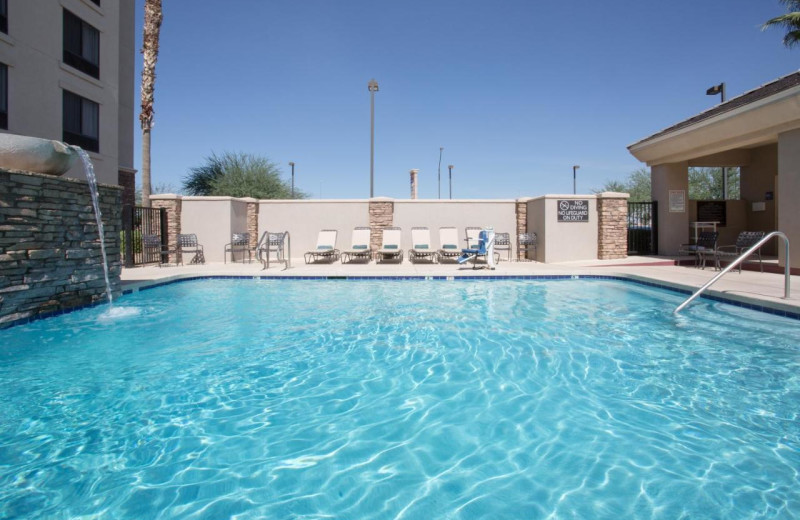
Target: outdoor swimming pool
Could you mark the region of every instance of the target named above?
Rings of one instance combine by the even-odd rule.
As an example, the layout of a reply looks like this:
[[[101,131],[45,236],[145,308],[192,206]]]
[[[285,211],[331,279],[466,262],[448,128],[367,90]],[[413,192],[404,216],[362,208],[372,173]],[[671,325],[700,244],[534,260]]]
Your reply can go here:
[[[685,296],[637,284],[602,280],[524,281],[297,281],[205,280],[173,284],[123,297],[114,317],[102,306],[0,331],[0,518],[375,518],[434,519],[443,518],[789,518],[800,513],[800,331],[799,322],[701,299],[676,317],[671,311]]]

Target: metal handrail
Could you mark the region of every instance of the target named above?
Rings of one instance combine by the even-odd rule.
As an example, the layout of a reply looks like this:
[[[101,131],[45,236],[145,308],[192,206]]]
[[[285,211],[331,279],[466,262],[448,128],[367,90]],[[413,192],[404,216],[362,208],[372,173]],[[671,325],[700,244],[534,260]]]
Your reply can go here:
[[[269,247],[269,236],[270,232],[265,231],[258,243],[256,250],[258,256],[264,266],[262,270],[268,270],[270,262]],[[285,257],[284,260],[277,260],[286,264],[284,270],[285,270],[291,267],[291,241],[289,232],[285,231],[283,234],[283,239],[286,243]],[[262,247],[266,242],[266,255],[263,254]],[[267,259],[263,259],[265,255]]]
[[[674,313],[678,313],[707,289],[723,276],[740,264],[770,239],[776,236],[780,236],[784,239],[785,249],[785,276],[784,299],[788,299],[790,295],[790,246],[788,237],[783,232],[777,231],[772,231],[744,252],[730,264],[713,278],[694,293],[675,309]]]

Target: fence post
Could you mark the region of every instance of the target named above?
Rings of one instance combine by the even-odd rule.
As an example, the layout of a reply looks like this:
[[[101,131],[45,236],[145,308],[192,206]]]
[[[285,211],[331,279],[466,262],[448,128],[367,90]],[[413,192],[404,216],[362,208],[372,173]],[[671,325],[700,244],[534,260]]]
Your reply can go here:
[[[125,256],[124,257],[124,266],[127,268],[133,267],[134,263],[133,238],[133,207],[129,205],[125,205],[122,212],[123,218],[123,235]]]

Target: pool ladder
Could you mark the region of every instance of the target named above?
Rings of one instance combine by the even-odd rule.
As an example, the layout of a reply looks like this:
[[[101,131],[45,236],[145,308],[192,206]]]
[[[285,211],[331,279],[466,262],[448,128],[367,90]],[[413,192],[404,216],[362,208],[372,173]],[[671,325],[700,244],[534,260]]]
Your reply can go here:
[[[277,246],[279,242],[269,239],[270,232],[265,230],[256,248],[257,254],[263,265],[263,270],[267,270],[270,265],[270,246]],[[289,232],[286,231],[281,234],[281,246],[278,250],[283,252],[283,259],[279,258],[276,260],[280,263],[285,263],[284,271],[291,267],[291,241]],[[285,247],[282,246],[285,241]]]
[[[773,231],[768,234],[751,247],[744,252],[730,264],[713,278],[694,293],[675,309],[674,313],[677,314],[691,302],[698,297],[723,276],[740,264],[769,240],[774,237],[778,236],[783,238],[785,247],[785,266],[784,299],[790,298],[790,256],[789,239],[783,232],[777,231]]]

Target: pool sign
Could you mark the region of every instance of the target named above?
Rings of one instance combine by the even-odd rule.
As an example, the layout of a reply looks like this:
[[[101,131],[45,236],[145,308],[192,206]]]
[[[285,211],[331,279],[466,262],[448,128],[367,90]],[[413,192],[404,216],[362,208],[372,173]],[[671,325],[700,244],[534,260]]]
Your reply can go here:
[[[558,207],[557,218],[558,222],[589,222],[589,200],[558,200]]]

